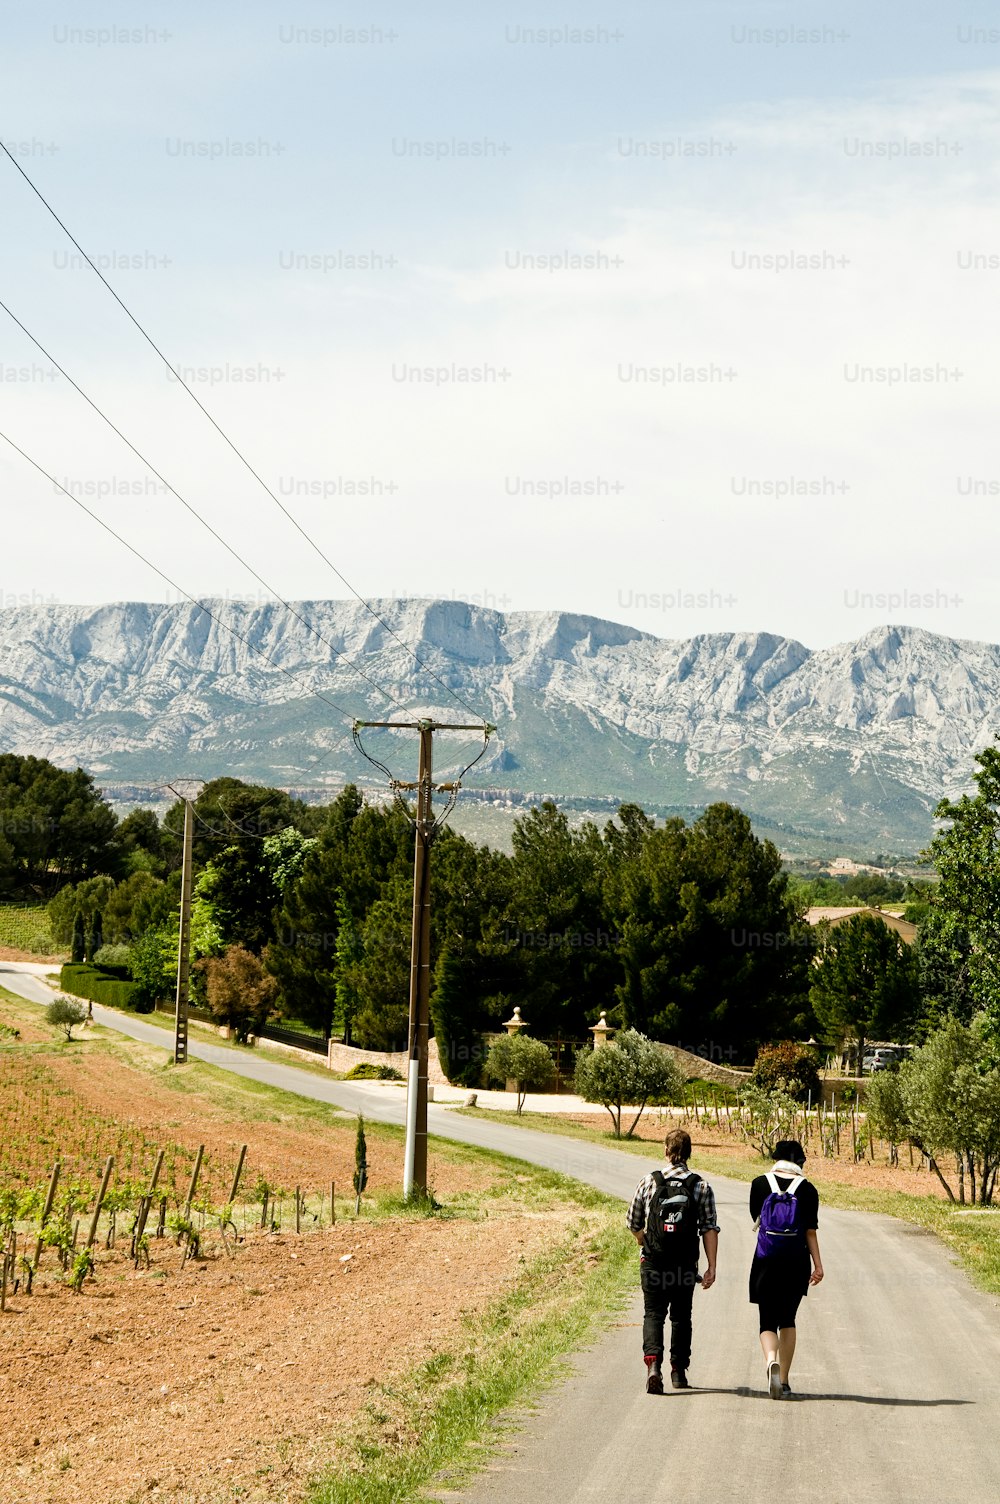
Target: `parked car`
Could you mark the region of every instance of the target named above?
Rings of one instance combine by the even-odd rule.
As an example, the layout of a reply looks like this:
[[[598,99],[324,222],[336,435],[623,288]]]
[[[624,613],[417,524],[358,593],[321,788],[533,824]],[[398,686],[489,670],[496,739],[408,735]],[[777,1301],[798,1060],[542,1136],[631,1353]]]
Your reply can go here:
[[[862,1073],[874,1073],[894,1068],[900,1063],[900,1053],[892,1047],[878,1047],[864,1054],[862,1065]]]

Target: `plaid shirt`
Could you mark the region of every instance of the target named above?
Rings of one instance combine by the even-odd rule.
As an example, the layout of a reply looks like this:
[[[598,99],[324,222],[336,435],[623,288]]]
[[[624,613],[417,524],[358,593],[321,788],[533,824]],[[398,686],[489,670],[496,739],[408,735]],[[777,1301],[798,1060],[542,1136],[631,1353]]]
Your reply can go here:
[[[650,1205],[655,1189],[652,1170],[639,1183],[629,1206],[627,1217],[627,1226],[631,1232],[644,1231],[647,1223]],[[706,1181],[700,1178],[694,1191],[693,1198],[698,1214],[698,1233],[703,1236],[707,1231],[719,1231],[714,1193]],[[685,1164],[670,1164],[663,1167],[662,1173],[668,1178],[672,1175],[684,1178],[692,1173]]]

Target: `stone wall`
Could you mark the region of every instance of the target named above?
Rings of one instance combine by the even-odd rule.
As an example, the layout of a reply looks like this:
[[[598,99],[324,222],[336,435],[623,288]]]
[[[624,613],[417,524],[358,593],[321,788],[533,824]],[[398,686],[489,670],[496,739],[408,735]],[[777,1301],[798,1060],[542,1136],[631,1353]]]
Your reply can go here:
[[[345,1073],[358,1063],[384,1064],[396,1069],[405,1080],[407,1073],[408,1052],[384,1052],[363,1050],[331,1040],[329,1045],[328,1064],[331,1070]],[[429,1044],[428,1069],[428,1080],[430,1084],[445,1085],[447,1080],[440,1066],[436,1040],[432,1038]]]
[[[722,1065],[675,1046],[665,1045],[664,1048],[668,1050],[675,1060],[686,1080],[701,1079],[737,1089],[746,1084],[749,1073]]]
[[[247,1042],[250,1046],[259,1047],[285,1055],[293,1059],[322,1066],[329,1064],[322,1054],[287,1044],[282,1041],[274,1040],[270,1038],[250,1035]],[[227,1030],[223,1037],[230,1037]]]

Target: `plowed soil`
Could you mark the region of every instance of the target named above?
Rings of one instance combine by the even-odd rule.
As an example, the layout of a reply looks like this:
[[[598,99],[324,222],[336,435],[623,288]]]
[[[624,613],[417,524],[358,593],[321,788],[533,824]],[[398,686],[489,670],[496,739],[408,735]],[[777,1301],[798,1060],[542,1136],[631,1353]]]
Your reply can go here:
[[[131,1504],[154,1499],[179,1504],[299,1504],[314,1473],[330,1464],[353,1419],[378,1384],[399,1379],[416,1364],[463,1338],[463,1319],[506,1291],[563,1224],[506,1196],[486,1199],[487,1221],[468,1219],[456,1202],[502,1181],[487,1163],[434,1153],[432,1175],[438,1200],[457,1204],[456,1218],[358,1218],[341,1208],[337,1224],[297,1234],[287,1199],[280,1233],[257,1231],[258,1209],[236,1219],[243,1239],[227,1253],[209,1220],[203,1258],[183,1263],[184,1251],[171,1236],[150,1240],[151,1268],[135,1270],[124,1248],[98,1252],[96,1272],[77,1295],[68,1289],[54,1251],[45,1251],[31,1296],[19,1290],[0,1319],[0,1504]],[[206,1090],[173,1091],[145,1069],[96,1047],[44,1057],[64,1085],[100,1112],[135,1122],[159,1140],[198,1146],[230,1165],[235,1144],[249,1143],[249,1163],[285,1185],[314,1189],[308,1227],[332,1178],[348,1193],[354,1164],[355,1122],[250,1120]],[[370,1190],[399,1187],[403,1167],[400,1142],[376,1132],[369,1143]]]

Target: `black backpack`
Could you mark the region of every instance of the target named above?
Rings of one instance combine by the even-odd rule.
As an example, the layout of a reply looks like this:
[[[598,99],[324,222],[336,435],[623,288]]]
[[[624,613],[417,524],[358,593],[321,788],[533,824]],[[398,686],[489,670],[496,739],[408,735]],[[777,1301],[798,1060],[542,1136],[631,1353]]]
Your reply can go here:
[[[678,1268],[697,1265],[699,1253],[698,1210],[694,1195],[696,1187],[701,1183],[701,1177],[692,1171],[683,1177],[675,1175],[666,1176],[661,1170],[652,1172],[654,1190],[649,1206],[643,1244],[644,1252],[657,1260]]]

